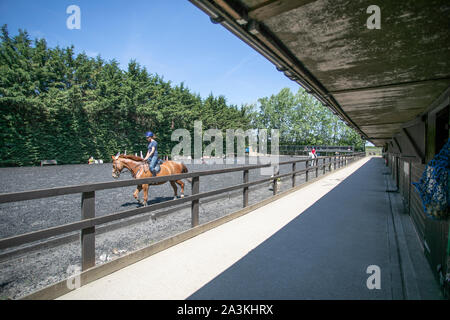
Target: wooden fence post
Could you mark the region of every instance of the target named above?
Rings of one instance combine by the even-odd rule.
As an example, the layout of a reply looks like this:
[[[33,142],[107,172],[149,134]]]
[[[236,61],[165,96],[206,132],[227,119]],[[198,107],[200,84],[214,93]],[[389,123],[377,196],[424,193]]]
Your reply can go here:
[[[198,226],[199,222],[199,199],[195,200],[192,200],[191,205],[191,227],[195,227]],[[197,176],[192,178],[192,195],[198,194],[199,192],[199,176]]]
[[[95,266],[95,226],[87,228],[81,230],[81,248],[82,270],[85,270]],[[95,191],[88,192],[82,192],[82,202],[81,206],[82,214],[82,220],[86,219],[95,218]]]
[[[243,207],[247,207],[248,205],[249,189],[248,187],[244,187],[243,190]],[[243,183],[248,183],[249,181],[249,170],[244,170],[243,173]]]
[[[292,173],[293,171],[292,178],[292,188],[296,187],[295,186],[295,182],[296,174],[295,175],[296,167],[296,162],[295,162],[293,163],[292,164]]]
[[[273,181],[273,195],[276,195],[278,190],[278,186],[277,179],[279,178],[274,178]],[[274,174],[275,177],[278,174]]]
[[[319,160],[317,157],[314,161],[314,166],[316,167],[315,171],[316,175],[315,174],[316,178],[318,177],[319,165],[318,167]]]
[[[308,182],[309,178],[308,180],[309,176],[309,172],[308,170],[309,162],[310,161],[306,160],[305,165],[305,170],[306,168],[305,175],[305,182]]]

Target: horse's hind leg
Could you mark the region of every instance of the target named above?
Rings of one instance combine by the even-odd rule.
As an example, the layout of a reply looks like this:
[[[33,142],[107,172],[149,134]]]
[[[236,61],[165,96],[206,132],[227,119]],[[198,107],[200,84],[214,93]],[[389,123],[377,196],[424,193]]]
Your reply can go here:
[[[184,198],[184,182],[180,180],[178,180],[174,181],[179,185],[180,185],[181,189],[181,198]]]
[[[174,181],[170,181],[170,183],[174,191],[174,200],[177,199],[177,187]]]
[[[139,193],[142,189],[142,185],[138,185],[133,195],[138,202],[139,202]]]

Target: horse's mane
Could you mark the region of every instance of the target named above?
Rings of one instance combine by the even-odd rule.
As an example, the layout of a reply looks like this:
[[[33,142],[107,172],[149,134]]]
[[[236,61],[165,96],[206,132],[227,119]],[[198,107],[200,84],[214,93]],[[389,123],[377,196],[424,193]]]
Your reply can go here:
[[[144,158],[138,157],[139,156],[129,155],[120,155],[119,158],[123,158],[132,160],[137,161],[144,161]]]

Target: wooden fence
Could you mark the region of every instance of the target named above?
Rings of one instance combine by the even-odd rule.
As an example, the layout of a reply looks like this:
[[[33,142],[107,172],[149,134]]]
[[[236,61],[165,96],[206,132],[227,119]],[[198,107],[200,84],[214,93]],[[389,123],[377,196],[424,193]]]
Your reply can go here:
[[[6,203],[81,193],[81,220],[76,222],[66,224],[27,233],[6,238],[0,239],[0,250],[10,248],[80,230],[81,234],[81,259],[82,271],[95,266],[95,240],[96,226],[117,220],[139,215],[155,210],[169,207],[183,203],[191,202],[191,226],[196,227],[199,223],[199,200],[205,198],[235,190],[242,189],[243,197],[243,207],[248,206],[249,194],[249,187],[271,181],[273,185],[273,195],[277,194],[277,179],[290,176],[292,180],[292,187],[295,187],[295,179],[297,175],[305,174],[305,181],[309,180],[310,172],[315,172],[315,177],[319,175],[319,170],[328,171],[341,167],[358,158],[364,157],[365,153],[353,153],[355,154],[326,157],[319,157],[315,159],[303,159],[280,162],[275,165],[291,165],[292,170],[288,173],[277,175],[254,181],[249,181],[249,171],[271,166],[271,164],[249,165],[237,167],[188,173],[167,176],[109,182],[61,187],[20,192],[0,194],[0,203]],[[119,212],[99,217],[95,217],[95,191],[137,185],[178,180],[192,177],[192,194],[186,197]],[[200,181],[198,177],[239,171],[243,172],[241,184],[231,186],[211,191],[200,193]],[[297,170],[295,165],[305,161],[305,169]]]

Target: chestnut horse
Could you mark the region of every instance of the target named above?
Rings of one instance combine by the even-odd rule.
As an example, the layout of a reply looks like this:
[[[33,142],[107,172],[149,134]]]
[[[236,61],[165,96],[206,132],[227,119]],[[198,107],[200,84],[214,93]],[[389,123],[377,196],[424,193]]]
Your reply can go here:
[[[121,171],[125,168],[129,170],[134,179],[144,178],[148,178],[153,176],[149,169],[148,164],[143,158],[132,155],[122,155],[112,156],[113,164],[112,176],[116,179],[119,178]],[[157,176],[164,176],[176,174],[187,173],[188,171],[186,167],[183,163],[172,161],[166,161],[160,165],[160,170]],[[139,203],[145,206],[147,205],[149,184],[144,184],[142,185],[138,185],[133,195]],[[169,181],[174,191],[174,199],[177,199],[177,188],[176,184],[180,185],[181,189],[181,197],[184,198],[184,182],[180,180],[176,180],[174,181]],[[142,189],[144,192],[144,201],[143,203],[139,201],[139,193]],[[166,183],[167,181],[154,183],[150,185],[160,185]]]

